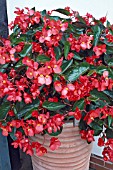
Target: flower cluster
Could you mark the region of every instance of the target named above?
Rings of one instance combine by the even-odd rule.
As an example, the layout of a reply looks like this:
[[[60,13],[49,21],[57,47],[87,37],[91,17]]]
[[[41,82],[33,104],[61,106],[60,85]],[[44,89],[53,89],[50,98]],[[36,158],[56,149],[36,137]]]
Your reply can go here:
[[[75,119],[79,121],[79,126],[81,138],[89,143],[94,142],[94,136],[99,136],[98,141],[99,147],[104,146],[103,155],[104,159],[113,161],[113,80],[113,26],[103,17],[98,20],[88,13],[84,16],[80,16],[78,12],[67,7],[64,9],[57,9],[52,11],[48,11],[44,10],[40,12],[35,10],[35,8],[31,9],[26,8],[21,10],[19,8],[15,11],[16,17],[14,21],[9,26],[13,33],[6,39],[1,38],[0,49],[0,111],[0,128],[4,136],[11,135],[14,141],[12,144],[15,148],[20,147],[25,152],[30,155],[33,155],[35,149],[37,155],[41,156],[48,152],[44,146],[44,143],[32,142],[29,138],[39,134],[43,136],[48,133],[51,137],[49,146],[51,150],[59,149],[61,143],[57,137],[62,131],[64,124]],[[53,11],[56,11],[67,16],[67,18],[62,18],[52,15]]]

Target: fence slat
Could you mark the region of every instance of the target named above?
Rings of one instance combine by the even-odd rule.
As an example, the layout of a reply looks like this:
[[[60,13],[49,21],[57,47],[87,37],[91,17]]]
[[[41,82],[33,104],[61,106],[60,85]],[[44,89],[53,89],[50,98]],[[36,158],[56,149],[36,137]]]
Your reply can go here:
[[[2,135],[0,131],[0,170],[11,170],[10,160],[9,155],[8,147],[7,138],[3,136]]]

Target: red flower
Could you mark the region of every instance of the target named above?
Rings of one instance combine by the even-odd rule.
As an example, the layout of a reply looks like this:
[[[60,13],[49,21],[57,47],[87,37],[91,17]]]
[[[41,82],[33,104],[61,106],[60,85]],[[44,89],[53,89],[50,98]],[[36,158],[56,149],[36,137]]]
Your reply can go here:
[[[70,116],[74,116],[76,118],[74,119],[80,120],[82,116],[81,114],[81,110],[77,107],[75,111],[76,112],[69,112],[68,115]]]
[[[26,72],[26,76],[30,79],[33,79],[34,75],[34,70],[30,68],[28,68]]]
[[[104,141],[102,137],[101,136],[98,140],[98,146],[102,147],[103,145],[104,147]]]
[[[47,154],[47,149],[43,147],[39,147],[41,148],[36,149],[36,152],[37,156],[43,156],[46,152]]]
[[[31,103],[32,103],[32,96],[30,94],[26,93],[24,93],[24,100],[26,104]]]
[[[49,146],[52,151],[56,150],[60,147],[61,143],[58,139],[59,138],[52,137],[50,141],[50,146]]]
[[[55,81],[54,83],[54,87],[57,92],[61,92],[62,88],[62,85],[60,81]]]
[[[106,52],[106,45],[104,43],[103,45],[99,45],[94,47],[93,50],[97,56],[99,56]]]

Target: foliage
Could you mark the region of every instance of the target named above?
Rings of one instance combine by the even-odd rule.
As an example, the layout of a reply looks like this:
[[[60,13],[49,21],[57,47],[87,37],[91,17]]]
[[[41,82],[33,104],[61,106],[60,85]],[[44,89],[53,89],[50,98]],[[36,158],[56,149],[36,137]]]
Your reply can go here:
[[[65,15],[68,18],[62,18],[58,16],[52,16],[52,11],[36,11],[35,8],[30,9],[26,8],[26,10],[17,8],[15,20],[9,25],[12,30],[12,34],[6,39],[1,39],[0,54],[0,111],[0,128],[4,136],[10,134],[14,141],[12,144],[15,148],[20,147],[28,154],[33,155],[33,148],[36,148],[36,153],[40,156],[47,152],[47,149],[43,147],[43,145],[37,142],[30,143],[29,138],[27,137],[37,134],[43,135],[46,133],[51,136],[57,136],[62,132],[63,124],[74,119],[79,120],[79,125],[81,138],[87,140],[88,143],[94,141],[94,135],[99,136],[98,145],[104,147],[103,155],[105,160],[109,160],[113,161],[113,80],[113,26],[107,21],[106,25],[106,17],[103,17],[98,20],[93,17],[92,15],[87,13],[86,16],[80,16],[78,12],[71,10],[68,6],[64,9],[60,9],[53,10]],[[56,137],[51,137],[50,148],[53,150],[58,149],[61,143]]]

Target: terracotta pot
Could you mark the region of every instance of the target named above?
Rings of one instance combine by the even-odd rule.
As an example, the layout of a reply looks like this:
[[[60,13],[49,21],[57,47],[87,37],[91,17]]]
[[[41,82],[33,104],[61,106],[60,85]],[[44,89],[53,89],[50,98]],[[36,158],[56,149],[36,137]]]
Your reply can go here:
[[[86,141],[82,140],[79,134],[79,130],[77,126],[73,127],[73,125],[72,123],[69,123],[65,124],[62,132],[58,137],[62,144],[61,145],[59,149],[55,151],[51,151],[48,146],[49,146],[50,142],[50,136],[46,135],[45,136],[45,141],[44,146],[48,149],[48,153],[41,157],[39,157],[35,154],[32,158],[33,168],[33,170],[88,170],[89,168],[89,161],[91,153],[92,145],[93,144],[88,145]],[[38,141],[41,143],[43,143],[44,139],[44,137],[40,135],[36,135],[36,136],[31,138],[31,141]]]

